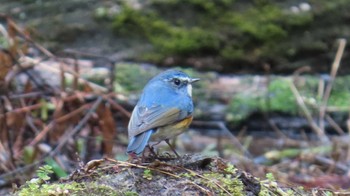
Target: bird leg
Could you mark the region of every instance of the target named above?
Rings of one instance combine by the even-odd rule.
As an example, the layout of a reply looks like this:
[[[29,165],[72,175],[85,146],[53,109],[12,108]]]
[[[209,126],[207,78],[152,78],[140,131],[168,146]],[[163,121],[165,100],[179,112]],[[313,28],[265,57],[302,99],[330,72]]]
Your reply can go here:
[[[153,146],[155,145],[150,145],[148,144],[147,146],[149,149],[151,153],[152,154],[153,154],[155,158],[158,158],[158,156],[156,152],[155,153]],[[159,143],[155,144],[156,145]]]
[[[138,164],[143,162],[142,158],[143,159],[142,157],[141,161],[138,156],[134,153],[130,153],[128,157],[129,157],[127,161],[131,163],[135,163]]]
[[[181,158],[177,152],[175,150],[171,144],[170,145],[169,139],[165,139],[165,141],[169,146],[174,153],[177,157],[177,158]]]

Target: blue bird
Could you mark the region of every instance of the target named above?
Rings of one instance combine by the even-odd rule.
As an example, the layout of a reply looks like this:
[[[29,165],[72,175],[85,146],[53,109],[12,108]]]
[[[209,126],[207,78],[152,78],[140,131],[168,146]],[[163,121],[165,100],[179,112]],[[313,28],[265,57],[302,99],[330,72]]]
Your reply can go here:
[[[164,140],[171,147],[168,140],[182,133],[187,129],[192,121],[192,114],[194,108],[192,98],[192,84],[200,79],[196,78],[191,78],[183,72],[176,70],[167,70],[152,78],[146,85],[141,96],[132,113],[128,127],[129,143],[127,149],[127,153],[131,155],[140,155],[144,150],[150,141],[155,142],[160,142]],[[174,151],[176,155],[178,154]]]

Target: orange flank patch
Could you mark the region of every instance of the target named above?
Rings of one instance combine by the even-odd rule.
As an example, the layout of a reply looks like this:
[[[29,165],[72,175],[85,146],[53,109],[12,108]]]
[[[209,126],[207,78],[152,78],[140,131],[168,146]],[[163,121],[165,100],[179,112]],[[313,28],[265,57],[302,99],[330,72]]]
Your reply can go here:
[[[179,128],[179,129],[183,128],[187,128],[190,124],[192,122],[193,116],[191,116],[184,119],[185,120],[179,121],[177,124],[176,122],[175,128]]]

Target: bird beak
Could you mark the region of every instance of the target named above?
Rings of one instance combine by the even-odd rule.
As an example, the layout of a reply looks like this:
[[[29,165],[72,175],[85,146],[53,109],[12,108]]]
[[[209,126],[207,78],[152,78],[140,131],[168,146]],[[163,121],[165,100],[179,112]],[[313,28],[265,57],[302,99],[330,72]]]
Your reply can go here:
[[[191,84],[200,80],[199,78],[191,78],[189,83]]]

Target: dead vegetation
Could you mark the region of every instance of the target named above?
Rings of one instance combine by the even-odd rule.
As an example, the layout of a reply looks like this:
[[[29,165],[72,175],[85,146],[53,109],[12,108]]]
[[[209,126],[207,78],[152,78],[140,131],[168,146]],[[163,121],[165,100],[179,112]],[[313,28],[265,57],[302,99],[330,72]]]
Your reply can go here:
[[[67,58],[59,58],[49,52],[38,44],[32,41],[28,33],[17,25],[8,16],[1,16],[7,26],[1,26],[3,36],[8,44],[8,48],[3,48],[0,52],[0,89],[1,93],[0,116],[0,157],[1,161],[0,170],[3,185],[15,182],[22,184],[33,174],[33,168],[49,159],[53,160],[62,168],[69,169],[63,162],[77,160],[76,152],[83,153],[83,160],[89,160],[100,150],[104,156],[111,156],[115,137],[117,133],[115,117],[118,117],[124,124],[123,120],[127,121],[129,114],[115,99],[115,94],[110,93],[109,89],[81,78],[79,74],[79,61],[72,59],[68,65]],[[48,72],[53,70],[59,73],[59,81],[52,81],[44,79],[30,70],[39,65]],[[40,53],[41,60],[28,54],[28,47]],[[20,82],[15,77],[20,74],[26,76],[24,81]],[[47,63],[49,59],[59,65],[55,67]],[[101,141],[96,143],[95,137],[100,135]],[[79,146],[78,141],[83,138],[85,143]],[[109,79],[113,83],[113,76]],[[70,83],[66,82],[70,79]]]

